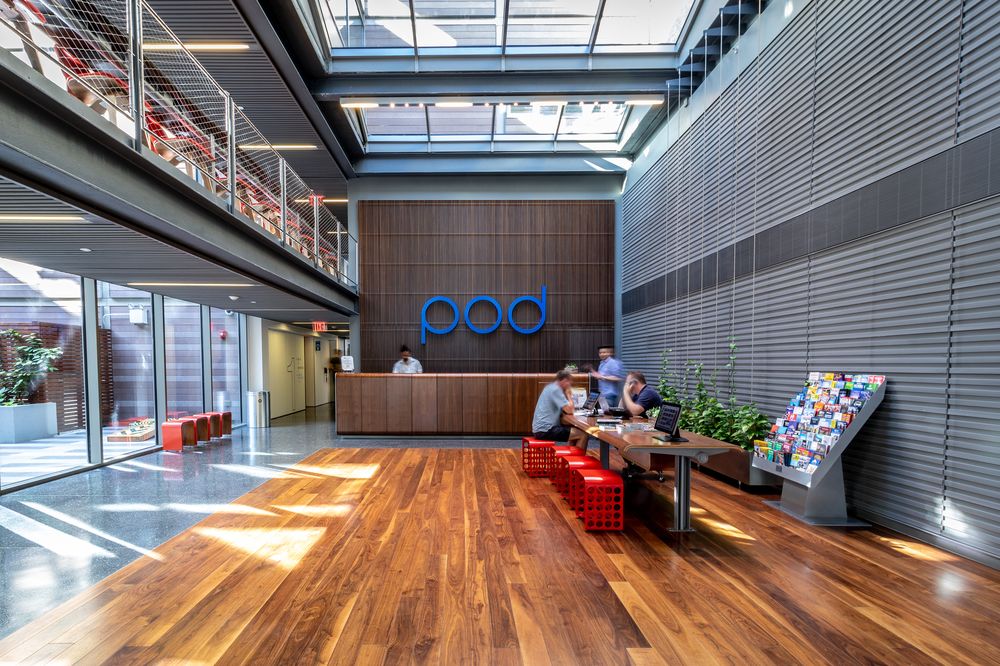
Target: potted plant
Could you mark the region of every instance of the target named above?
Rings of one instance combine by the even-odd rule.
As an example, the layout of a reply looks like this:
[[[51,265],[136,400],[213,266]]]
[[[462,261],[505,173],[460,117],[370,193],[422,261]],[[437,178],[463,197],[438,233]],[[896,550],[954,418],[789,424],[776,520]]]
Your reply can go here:
[[[743,451],[733,451],[711,457],[700,466],[714,471],[745,486],[779,485],[782,479],[752,466],[754,440],[763,438],[770,429],[770,419],[752,404],[740,406],[736,400],[735,371],[738,347],[732,337],[729,344],[729,358],[725,367],[728,378],[728,398],[724,403],[719,397],[714,373],[706,382],[702,364],[687,360],[680,375],[670,367],[669,349],[663,356],[658,391],[665,401],[682,404],[680,428],[739,446]]]
[[[57,432],[57,415],[56,404],[52,402],[38,403],[29,403],[30,398],[46,374],[57,370],[53,363],[63,354],[59,347],[45,347],[40,337],[33,333],[25,333],[12,329],[0,330],[0,350],[5,351],[0,356],[0,443],[19,443],[54,436]]]

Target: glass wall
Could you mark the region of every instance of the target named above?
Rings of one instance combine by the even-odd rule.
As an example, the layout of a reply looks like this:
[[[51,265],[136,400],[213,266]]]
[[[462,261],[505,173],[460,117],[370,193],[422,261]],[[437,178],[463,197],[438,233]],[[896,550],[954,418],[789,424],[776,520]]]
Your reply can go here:
[[[88,464],[85,382],[83,361],[82,304],[81,279],[75,276],[11,260],[0,258],[0,487],[6,487],[39,477],[47,476]],[[106,352],[109,339],[102,337],[99,342]]]
[[[165,352],[167,392],[167,417],[172,418],[204,412],[202,356],[202,335],[201,306],[172,298],[164,298],[164,315],[166,335],[166,345]]]
[[[157,429],[155,423],[155,379],[153,349],[152,298],[149,293],[125,287],[98,282],[98,336],[103,345],[100,357],[101,414],[103,429],[103,459],[108,460],[142,449],[157,445]]]
[[[212,378],[213,410],[218,411],[232,411],[233,423],[242,423],[241,397],[242,393],[241,382],[242,362],[239,317],[235,312],[211,308],[210,315],[212,354]]]

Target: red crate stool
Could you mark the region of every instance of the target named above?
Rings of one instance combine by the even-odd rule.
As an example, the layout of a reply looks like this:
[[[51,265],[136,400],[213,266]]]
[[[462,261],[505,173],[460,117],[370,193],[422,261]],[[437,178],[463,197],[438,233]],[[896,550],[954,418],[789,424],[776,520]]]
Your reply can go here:
[[[549,477],[554,459],[554,443],[550,441],[540,440],[530,437],[523,437],[521,455],[522,469],[528,477]]]
[[[175,420],[163,422],[161,426],[162,444],[163,449],[169,451],[175,451],[179,452],[183,450],[183,446],[188,445],[193,446],[197,445],[196,423],[192,420],[186,421]]]
[[[571,475],[574,469],[600,469],[601,465],[598,460],[590,456],[584,455],[580,456],[568,455],[556,457],[555,468],[552,478],[553,483],[558,491],[565,499],[569,499]]]
[[[582,494],[582,516],[585,529],[589,531],[621,531],[623,527],[623,509],[624,501],[623,480],[619,474],[611,470],[598,469],[594,470],[579,470],[575,473],[580,475],[583,483]]]
[[[568,456],[581,456],[586,455],[586,452],[581,448],[563,443],[553,443],[553,452],[554,456],[549,476],[552,481],[557,469],[558,458]]]
[[[193,422],[195,427],[197,440],[199,442],[209,442],[211,438],[210,431],[209,418],[206,416],[201,416],[196,415],[192,416],[180,417],[177,421],[188,421]]]
[[[232,412],[228,411],[218,412],[221,414],[222,422],[222,435],[223,437],[232,435]]]
[[[222,437],[222,412],[206,412],[201,414],[196,414],[195,417],[206,417],[209,421],[209,425],[210,437],[213,439]]]

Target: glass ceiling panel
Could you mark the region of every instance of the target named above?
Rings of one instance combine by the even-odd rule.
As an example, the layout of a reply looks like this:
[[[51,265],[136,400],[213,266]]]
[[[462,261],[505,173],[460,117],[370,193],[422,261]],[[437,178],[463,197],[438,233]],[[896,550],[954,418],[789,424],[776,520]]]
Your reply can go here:
[[[587,45],[595,22],[598,0],[510,0],[507,42],[510,46],[549,45]]]
[[[531,135],[553,137],[556,131],[562,106],[555,104],[529,104],[525,103],[518,105],[501,104],[497,106],[496,117],[496,135],[516,135],[523,138]]]
[[[559,136],[584,134],[591,135],[606,135],[617,136],[627,109],[626,105],[617,103],[596,104],[586,103],[582,104],[570,104],[566,106],[560,126]]]
[[[417,46],[423,48],[501,45],[507,20],[507,46],[584,46],[589,45],[600,0],[509,0],[509,16],[504,15],[505,0],[413,0],[413,24],[408,0],[325,0],[330,31],[341,38],[334,48],[413,48],[414,23],[417,35]],[[694,0],[606,0],[596,40],[596,44],[641,46],[675,43]],[[359,3],[365,12],[361,16],[357,9]]]
[[[388,135],[407,135],[426,136],[427,132],[426,118],[424,108],[415,106],[409,107],[396,106],[398,107],[382,107],[366,109],[364,111],[366,129],[369,136]]]
[[[414,7],[418,46],[424,47],[487,46],[494,46],[500,43],[503,22],[497,11],[497,0],[414,0]],[[499,8],[502,13],[502,0]]]
[[[596,43],[602,45],[647,45],[675,43],[693,4],[693,0],[607,0],[597,37]]]
[[[452,108],[436,106],[431,106],[427,109],[430,122],[431,133],[435,135],[490,135],[493,116],[493,107],[489,105]]]

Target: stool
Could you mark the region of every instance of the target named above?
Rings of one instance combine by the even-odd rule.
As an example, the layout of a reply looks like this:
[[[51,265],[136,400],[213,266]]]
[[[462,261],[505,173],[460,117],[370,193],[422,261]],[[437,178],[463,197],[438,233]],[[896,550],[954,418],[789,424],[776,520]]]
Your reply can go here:
[[[559,457],[570,456],[582,456],[586,454],[584,450],[578,447],[565,444],[566,443],[553,443],[553,460],[549,472],[550,479],[552,479],[557,469],[556,463]]]
[[[549,477],[554,459],[553,442],[527,437],[523,437],[522,442],[522,469],[528,477]]]
[[[209,418],[206,416],[199,416],[188,416],[177,419],[179,421],[188,421],[193,423],[196,431],[197,442],[209,442],[211,438],[210,431]]]
[[[573,470],[578,469],[601,469],[601,463],[596,459],[586,455],[580,456],[568,455],[566,456],[557,456],[555,463],[555,470],[552,476],[552,481],[558,492],[565,498],[569,500],[571,475]]]
[[[192,420],[188,421],[175,420],[177,421],[166,421],[161,426],[162,444],[163,450],[181,452],[184,445],[188,445],[193,446],[197,444],[196,422]]]
[[[623,504],[624,498],[623,481],[620,475],[610,470],[597,469],[593,470],[574,470],[582,480],[582,517],[585,529],[589,531],[621,531],[623,527]]]
[[[232,417],[232,412],[228,411],[224,411],[220,413],[222,417],[222,435],[223,437],[232,435],[232,427],[233,422]]]
[[[222,424],[223,420],[221,412],[208,412],[194,415],[196,417],[204,417],[208,418],[209,423],[210,437],[213,439],[222,437]]]

